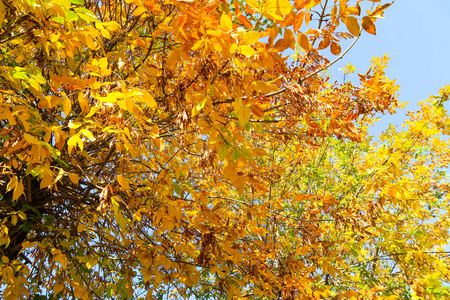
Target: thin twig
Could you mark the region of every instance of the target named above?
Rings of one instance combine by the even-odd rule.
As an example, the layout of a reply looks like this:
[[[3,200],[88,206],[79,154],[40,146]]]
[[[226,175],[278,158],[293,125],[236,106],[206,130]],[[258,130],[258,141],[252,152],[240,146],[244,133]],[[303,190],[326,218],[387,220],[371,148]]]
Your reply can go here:
[[[301,219],[290,216],[271,210],[268,211],[271,213],[276,214],[293,220],[303,222],[331,222],[335,220],[329,219]],[[209,198],[216,199],[221,199],[230,201],[242,204],[248,206],[253,206],[253,204],[247,203],[246,202],[231,198],[218,196],[208,196]]]

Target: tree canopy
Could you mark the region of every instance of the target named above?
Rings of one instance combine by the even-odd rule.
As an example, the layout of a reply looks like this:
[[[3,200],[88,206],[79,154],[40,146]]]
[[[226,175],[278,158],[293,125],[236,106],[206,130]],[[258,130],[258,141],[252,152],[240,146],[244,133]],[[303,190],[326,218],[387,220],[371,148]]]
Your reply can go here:
[[[392,3],[379,0],[295,0],[203,0],[0,0],[0,283],[3,299],[141,299],[440,299],[450,297],[448,261],[449,187],[446,172],[449,162],[449,117],[444,106],[450,92],[447,86],[410,114],[402,129],[391,126],[375,141],[367,130],[380,114],[392,114],[404,106],[397,101],[398,85],[386,76],[388,57],[374,58],[368,72],[359,74],[360,83],[336,82],[322,71],[347,54],[362,34],[376,34],[375,24]]]

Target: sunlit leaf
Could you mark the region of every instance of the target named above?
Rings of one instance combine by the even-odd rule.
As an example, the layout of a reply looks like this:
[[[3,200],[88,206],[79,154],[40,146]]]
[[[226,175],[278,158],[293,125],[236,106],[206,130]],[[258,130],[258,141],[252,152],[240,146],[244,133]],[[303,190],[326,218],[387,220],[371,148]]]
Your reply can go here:
[[[345,19],[345,23],[349,32],[353,34],[355,36],[359,36],[360,32],[360,27],[358,21],[355,17],[351,16],[349,16]]]

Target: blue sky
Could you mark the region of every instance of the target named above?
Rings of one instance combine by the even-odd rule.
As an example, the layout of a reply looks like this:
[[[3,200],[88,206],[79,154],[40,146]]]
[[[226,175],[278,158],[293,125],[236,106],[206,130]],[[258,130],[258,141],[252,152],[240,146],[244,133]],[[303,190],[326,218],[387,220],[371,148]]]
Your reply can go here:
[[[438,93],[439,89],[446,84],[450,84],[450,0],[396,0],[385,12],[385,18],[376,21],[377,32],[376,36],[364,33],[356,44],[345,57],[329,69],[335,80],[341,80],[341,72],[337,71],[349,62],[357,68],[355,74],[347,76],[347,80],[352,80],[356,85],[358,81],[356,73],[365,73],[370,66],[370,61],[373,56],[380,57],[388,52],[390,59],[387,75],[390,79],[396,79],[401,86],[399,93],[401,102],[409,102],[408,106],[396,115],[385,115],[372,131],[375,135],[379,134],[383,129],[387,128],[389,123],[396,125],[405,119],[406,110],[415,110],[418,102]]]

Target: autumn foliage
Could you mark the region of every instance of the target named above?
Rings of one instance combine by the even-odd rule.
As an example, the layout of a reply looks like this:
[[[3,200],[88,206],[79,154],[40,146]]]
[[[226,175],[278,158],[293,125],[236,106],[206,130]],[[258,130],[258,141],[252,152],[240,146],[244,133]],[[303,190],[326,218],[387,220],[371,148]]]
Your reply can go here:
[[[448,237],[449,222],[447,169],[449,162],[449,118],[444,106],[450,92],[448,86],[412,113],[402,129],[391,126],[375,142],[367,130],[379,114],[392,114],[401,106],[396,100],[396,82],[386,77],[387,57],[374,58],[370,70],[359,75],[360,84],[335,82],[322,72],[345,55],[361,35],[376,33],[375,23],[392,3],[373,0],[351,2],[347,0],[236,0],[229,2],[217,0],[0,0],[0,290],[3,299],[140,299],[276,299],[441,299],[449,296]]]

